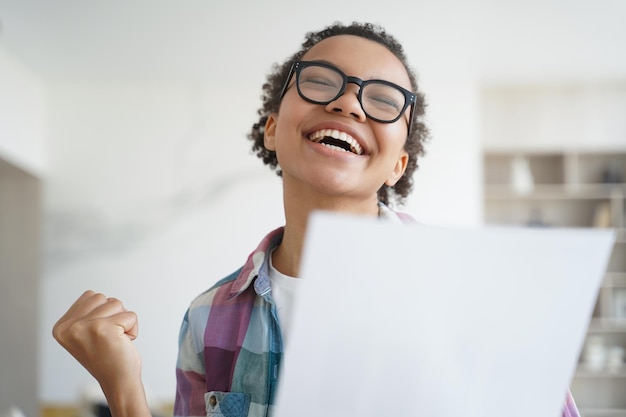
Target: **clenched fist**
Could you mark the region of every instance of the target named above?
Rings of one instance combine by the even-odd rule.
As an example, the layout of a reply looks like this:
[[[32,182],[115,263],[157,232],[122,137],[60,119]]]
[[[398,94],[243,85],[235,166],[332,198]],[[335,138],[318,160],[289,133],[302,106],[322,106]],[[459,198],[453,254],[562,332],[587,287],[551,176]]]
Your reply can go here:
[[[101,386],[114,416],[119,417],[130,415],[135,417],[151,415],[146,402],[141,375],[141,361],[138,353],[132,342],[138,335],[138,323],[136,313],[126,310],[120,301],[92,291],[87,291],[79,297],[53,327],[53,337],[94,376]]]

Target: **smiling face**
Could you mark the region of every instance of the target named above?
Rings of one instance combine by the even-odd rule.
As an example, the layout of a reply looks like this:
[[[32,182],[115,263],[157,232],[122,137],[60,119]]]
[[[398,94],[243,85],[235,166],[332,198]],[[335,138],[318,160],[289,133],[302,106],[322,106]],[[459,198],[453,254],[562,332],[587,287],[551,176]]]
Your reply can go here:
[[[403,174],[409,158],[404,148],[408,129],[409,110],[395,123],[380,123],[367,118],[357,98],[359,87],[355,84],[349,83],[343,95],[325,105],[310,103],[299,97],[293,78],[283,98],[278,113],[269,116],[265,129],[265,148],[275,151],[281,168],[286,195],[307,193],[311,196],[349,199],[370,204],[377,202],[377,190],[384,184],[392,186]],[[336,67],[348,75],[364,80],[379,79],[389,81],[407,89],[411,89],[410,79],[404,66],[393,53],[379,43],[353,35],[341,35],[324,39],[310,49],[301,59],[308,61],[325,62]]]

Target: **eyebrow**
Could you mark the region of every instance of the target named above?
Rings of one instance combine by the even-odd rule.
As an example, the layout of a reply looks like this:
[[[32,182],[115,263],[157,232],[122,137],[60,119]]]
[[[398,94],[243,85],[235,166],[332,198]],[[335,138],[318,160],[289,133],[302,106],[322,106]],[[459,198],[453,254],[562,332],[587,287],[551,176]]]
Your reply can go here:
[[[334,63],[323,59],[313,59],[309,60],[301,59],[301,61],[319,63],[325,64],[333,67],[340,71],[346,76],[350,76],[352,75],[347,74],[344,70]],[[352,76],[361,79],[359,80],[366,81],[383,81],[390,82],[398,86],[406,89],[410,92],[412,92],[412,87],[407,89],[400,84],[394,81],[390,81],[385,78],[370,78],[364,79],[356,76]]]
[[[335,63],[325,60],[321,60],[317,59],[319,60],[303,60],[306,61],[310,62],[321,63],[326,64],[334,67],[340,69]],[[343,73],[343,70],[342,71]]]

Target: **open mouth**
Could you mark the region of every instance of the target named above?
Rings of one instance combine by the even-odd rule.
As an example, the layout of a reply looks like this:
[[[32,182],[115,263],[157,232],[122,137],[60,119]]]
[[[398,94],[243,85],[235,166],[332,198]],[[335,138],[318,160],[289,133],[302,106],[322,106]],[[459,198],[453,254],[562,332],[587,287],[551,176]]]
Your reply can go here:
[[[363,155],[363,150],[360,144],[352,137],[346,133],[333,129],[323,129],[314,132],[307,138],[312,141],[323,145],[332,149],[348,152],[358,155]]]

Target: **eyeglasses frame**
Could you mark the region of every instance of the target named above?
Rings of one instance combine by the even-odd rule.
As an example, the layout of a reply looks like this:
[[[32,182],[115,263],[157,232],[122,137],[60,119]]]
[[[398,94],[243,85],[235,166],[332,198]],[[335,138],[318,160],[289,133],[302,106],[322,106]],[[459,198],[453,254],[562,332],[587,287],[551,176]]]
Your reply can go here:
[[[367,80],[363,80],[357,77],[347,75],[337,67],[323,62],[298,60],[293,63],[287,78],[281,92],[279,102],[281,101],[289,88],[289,84],[295,72],[296,76],[296,86],[299,96],[304,100],[313,104],[326,105],[336,100],[344,94],[348,84],[351,83],[356,84],[359,88],[357,96],[360,106],[367,118],[380,123],[393,123],[399,120],[405,112],[407,107],[411,106],[408,125],[407,138],[410,137],[412,124],[417,96],[412,92],[394,83],[384,80],[377,79]],[[396,118],[389,120],[383,120],[370,116],[363,107],[362,100],[362,95],[363,87],[371,83],[377,83],[387,85],[397,89],[402,92],[405,98],[405,102],[403,107]],[[337,95],[330,100],[321,102],[310,99],[303,95],[300,90],[299,79],[301,70],[310,66],[317,66],[330,69],[341,75],[343,83]]]

